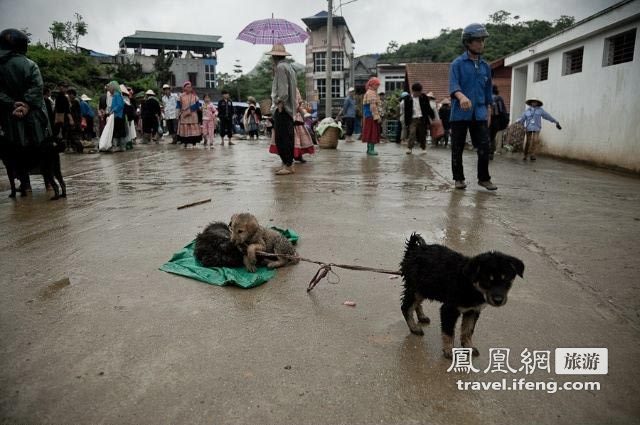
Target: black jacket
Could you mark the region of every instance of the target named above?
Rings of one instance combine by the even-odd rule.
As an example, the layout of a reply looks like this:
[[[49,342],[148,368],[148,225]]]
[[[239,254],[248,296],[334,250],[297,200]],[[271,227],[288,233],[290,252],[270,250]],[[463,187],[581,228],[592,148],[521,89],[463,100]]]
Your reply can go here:
[[[225,99],[221,99],[218,104],[218,117],[221,119],[232,119],[234,112],[233,104],[231,100],[225,101]]]
[[[429,119],[435,119],[435,114],[430,105],[428,97],[424,93],[419,95],[419,100],[420,106],[422,113],[422,121],[425,126],[429,125]],[[413,98],[414,97],[410,96],[405,98],[404,106],[405,112],[404,116],[405,120],[405,125],[409,126],[413,117]]]
[[[103,95],[101,95],[99,99],[99,104],[98,108],[101,110],[105,110],[106,112],[107,106],[107,95],[105,94]]]

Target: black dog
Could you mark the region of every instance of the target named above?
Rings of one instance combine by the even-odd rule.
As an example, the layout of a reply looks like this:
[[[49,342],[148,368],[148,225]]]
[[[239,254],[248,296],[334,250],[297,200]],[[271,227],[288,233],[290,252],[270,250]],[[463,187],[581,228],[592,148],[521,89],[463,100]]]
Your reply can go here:
[[[194,255],[203,266],[208,267],[243,267],[243,254],[231,241],[231,232],[228,225],[222,222],[213,222],[206,227],[203,231],[197,235],[195,244]]]
[[[42,142],[39,146],[30,146],[26,147],[11,144],[6,140],[0,140],[0,157],[6,169],[10,184],[11,191],[9,197],[15,199],[18,189],[21,193],[21,196],[26,196],[31,187],[29,174],[30,172],[42,174],[46,185],[53,189],[55,195],[50,199],[55,200],[62,198],[66,198],[66,185],[63,178],[61,170],[59,154],[61,144],[53,138],[49,137]],[[20,189],[16,188],[15,181],[17,178],[20,182]],[[55,179],[59,181],[60,187],[56,184]]]
[[[443,349],[445,358],[451,358],[454,341],[454,333],[457,319],[462,313],[461,338],[461,346],[473,349],[473,356],[480,354],[472,343],[472,336],[481,310],[487,303],[496,307],[504,305],[507,300],[507,294],[516,275],[523,277],[524,265],[522,261],[514,257],[492,251],[470,258],[440,245],[428,245],[419,234],[413,233],[406,244],[406,251],[400,268],[405,282],[401,308],[405,319],[412,333],[419,335],[425,334],[415,321],[414,310],[420,323],[430,323],[430,319],[424,315],[421,304],[424,299],[439,301],[443,303],[440,309]]]

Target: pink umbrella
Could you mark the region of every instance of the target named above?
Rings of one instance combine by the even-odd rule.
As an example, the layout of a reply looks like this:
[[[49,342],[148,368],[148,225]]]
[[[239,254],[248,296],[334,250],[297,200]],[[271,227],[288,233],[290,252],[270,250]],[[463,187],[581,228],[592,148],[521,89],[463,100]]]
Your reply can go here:
[[[306,31],[298,25],[283,19],[276,19],[272,18],[270,19],[258,20],[251,23],[244,28],[239,34],[237,39],[245,41],[254,44],[267,44],[265,45],[302,43],[309,37]]]

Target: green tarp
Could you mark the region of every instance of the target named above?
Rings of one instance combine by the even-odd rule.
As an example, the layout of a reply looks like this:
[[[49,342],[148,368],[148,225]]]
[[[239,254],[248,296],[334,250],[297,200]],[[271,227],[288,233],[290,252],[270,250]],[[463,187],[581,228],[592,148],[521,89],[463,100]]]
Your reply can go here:
[[[202,266],[194,256],[194,252],[195,240],[173,255],[169,261],[160,267],[160,270],[201,281],[206,283],[220,286],[235,285],[246,289],[258,286],[266,282],[275,276],[276,271],[261,266],[255,273],[250,273],[244,268],[209,268]],[[271,228],[280,232],[295,245],[299,239],[299,235],[294,231],[290,229],[282,229],[275,227]]]

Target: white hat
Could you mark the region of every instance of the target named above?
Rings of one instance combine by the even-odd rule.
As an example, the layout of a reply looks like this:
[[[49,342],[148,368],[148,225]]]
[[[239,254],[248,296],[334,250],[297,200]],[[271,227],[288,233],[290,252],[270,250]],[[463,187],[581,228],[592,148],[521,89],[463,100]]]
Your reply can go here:
[[[85,94],[82,94],[81,96],[81,100],[86,101],[88,101],[93,100]]]
[[[150,95],[155,96],[155,92],[152,90],[150,89],[145,92],[146,95]]]
[[[532,98],[527,99],[525,103],[530,106],[532,106],[531,103],[536,102],[541,106],[543,105],[543,102],[537,98],[536,97],[532,97]]]
[[[348,92],[354,92],[355,90],[355,88],[351,87],[348,89]]]
[[[286,51],[284,45],[280,44],[274,44],[271,51],[265,53],[266,55],[277,56],[291,56],[291,54],[287,52]]]
[[[165,83],[162,87],[162,89],[169,89],[171,88],[170,85],[166,84]]]
[[[121,94],[125,95],[129,95],[129,91],[125,85],[123,84],[122,83],[119,87],[121,92]]]

